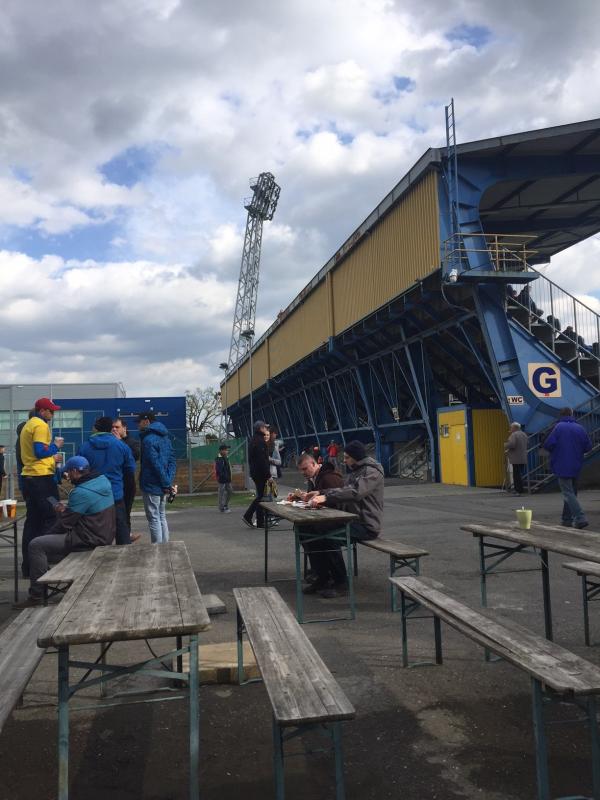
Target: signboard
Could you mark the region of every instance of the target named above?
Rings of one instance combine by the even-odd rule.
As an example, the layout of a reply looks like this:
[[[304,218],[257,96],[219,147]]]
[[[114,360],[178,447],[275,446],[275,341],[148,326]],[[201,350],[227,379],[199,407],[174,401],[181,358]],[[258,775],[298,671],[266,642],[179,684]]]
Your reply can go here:
[[[560,370],[557,365],[550,363],[528,363],[528,383],[529,387],[535,396],[545,398],[562,396],[561,387],[561,379]]]
[[[524,397],[521,395],[511,395],[507,396],[508,405],[524,405]]]

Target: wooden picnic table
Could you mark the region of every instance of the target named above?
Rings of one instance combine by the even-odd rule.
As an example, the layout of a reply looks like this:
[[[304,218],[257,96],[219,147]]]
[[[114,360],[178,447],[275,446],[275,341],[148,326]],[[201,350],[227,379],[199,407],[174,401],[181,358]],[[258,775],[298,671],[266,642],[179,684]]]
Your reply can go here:
[[[5,549],[12,548],[13,552],[13,571],[14,593],[14,602],[18,602],[19,598],[19,576],[18,553],[18,523],[24,519],[27,514],[23,513],[12,518],[6,519],[0,526],[0,549]]]
[[[350,523],[359,517],[355,514],[332,508],[311,509],[273,502],[261,502],[261,506],[265,512],[264,541],[265,566],[264,571],[265,584],[268,582],[268,555],[269,515],[292,522],[295,546],[296,586],[296,616],[299,623],[304,624],[304,615],[301,561],[302,543],[322,539],[331,541],[334,547],[346,548],[347,556],[348,590],[350,609],[350,619],[355,619],[355,606],[353,556],[350,534]],[[337,527],[327,531],[319,531],[317,526],[322,522],[338,523]],[[333,621],[346,618],[335,617],[325,619],[312,619],[306,621],[315,622]],[[310,533],[303,532],[300,528],[312,528]]]
[[[553,640],[549,564],[549,553],[556,553],[594,562],[600,562],[600,533],[538,523],[532,523],[530,530],[521,530],[516,523],[509,522],[481,523],[462,524],[461,529],[470,533],[479,539],[481,606],[487,606],[487,589],[486,578],[489,573],[532,571],[521,569],[506,569],[498,570],[498,566],[514,555],[520,553],[532,553],[539,558],[540,565],[534,570],[541,570],[546,639]],[[489,540],[502,540],[495,542]]]
[[[126,674],[138,673],[176,679],[180,683],[187,683],[189,700],[190,776],[190,798],[198,799],[199,728],[198,681],[198,634],[211,626],[184,542],[171,542],[166,544],[99,547],[92,552],[81,575],[74,580],[64,598],[56,607],[39,634],[38,646],[58,648],[58,684],[59,800],[68,800],[69,698],[76,692],[92,685],[102,684]],[[114,642],[172,637],[177,639],[176,649],[133,665],[106,664],[104,656]],[[70,646],[99,643],[103,646],[101,654],[94,662],[70,659]],[[180,661],[183,653],[189,653],[189,674],[168,670],[160,665],[176,657]],[[86,670],[84,677],[70,684],[69,667]],[[182,639],[188,636],[188,643],[184,645]]]

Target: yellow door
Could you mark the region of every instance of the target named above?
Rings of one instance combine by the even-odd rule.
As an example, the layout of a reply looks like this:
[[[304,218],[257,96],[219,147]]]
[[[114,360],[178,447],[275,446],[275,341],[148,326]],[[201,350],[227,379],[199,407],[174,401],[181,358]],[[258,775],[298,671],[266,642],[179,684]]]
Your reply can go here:
[[[440,461],[441,483],[468,486],[467,437],[466,418],[466,411],[462,409],[455,411],[447,411],[438,413],[438,426]]]

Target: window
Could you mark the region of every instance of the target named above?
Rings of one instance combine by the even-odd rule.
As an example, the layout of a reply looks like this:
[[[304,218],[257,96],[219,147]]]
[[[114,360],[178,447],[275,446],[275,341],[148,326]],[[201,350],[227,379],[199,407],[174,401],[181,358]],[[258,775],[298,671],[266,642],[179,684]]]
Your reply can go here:
[[[75,428],[80,430],[83,426],[83,412],[80,410],[63,410],[55,412],[52,422],[52,428],[71,429]]]

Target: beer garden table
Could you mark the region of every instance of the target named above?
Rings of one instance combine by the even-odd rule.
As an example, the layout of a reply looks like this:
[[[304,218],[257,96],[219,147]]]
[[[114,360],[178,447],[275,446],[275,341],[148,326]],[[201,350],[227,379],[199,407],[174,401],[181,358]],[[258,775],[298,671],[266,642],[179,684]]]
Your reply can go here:
[[[194,800],[198,799],[199,733],[198,657],[198,634],[210,627],[210,621],[183,541],[164,544],[99,547],[90,555],[84,572],[73,582],[64,598],[47,621],[38,638],[39,647],[56,647],[58,651],[58,708],[59,800],[68,800],[69,729],[69,699],[78,691],[131,673],[171,678],[188,686],[190,767],[189,797]],[[106,663],[105,654],[115,642],[176,637],[176,649],[136,664],[120,665]],[[92,643],[101,643],[101,653],[95,661],[71,659],[70,647]],[[70,667],[85,671],[82,678],[70,684]],[[189,674],[181,672],[181,656],[189,651]],[[161,668],[161,662],[177,658],[177,671]],[[152,700],[174,699],[172,695]],[[183,637],[188,637],[188,643],[183,645]],[[95,672],[100,673],[98,677],[89,677]]]
[[[304,613],[302,584],[301,551],[302,543],[322,539],[331,541],[334,547],[345,548],[347,553],[347,566],[350,619],[355,619],[355,604],[353,554],[350,533],[350,523],[358,518],[358,515],[331,508],[314,509],[297,507],[293,505],[273,502],[261,502],[264,513],[264,581],[268,583],[269,517],[277,517],[291,522],[293,526],[295,546],[296,588],[296,616],[299,623],[304,624]],[[339,523],[339,527],[326,531],[319,531],[317,527],[322,522]],[[322,619],[310,619],[305,622],[319,622],[334,621],[348,617]],[[310,528],[314,528],[309,533],[305,530]]]
[[[19,596],[19,576],[18,553],[18,523],[24,519],[26,515],[21,513],[21,515],[6,519],[0,526],[0,550],[12,548],[13,552],[13,570],[14,592],[14,602],[18,602]]]

